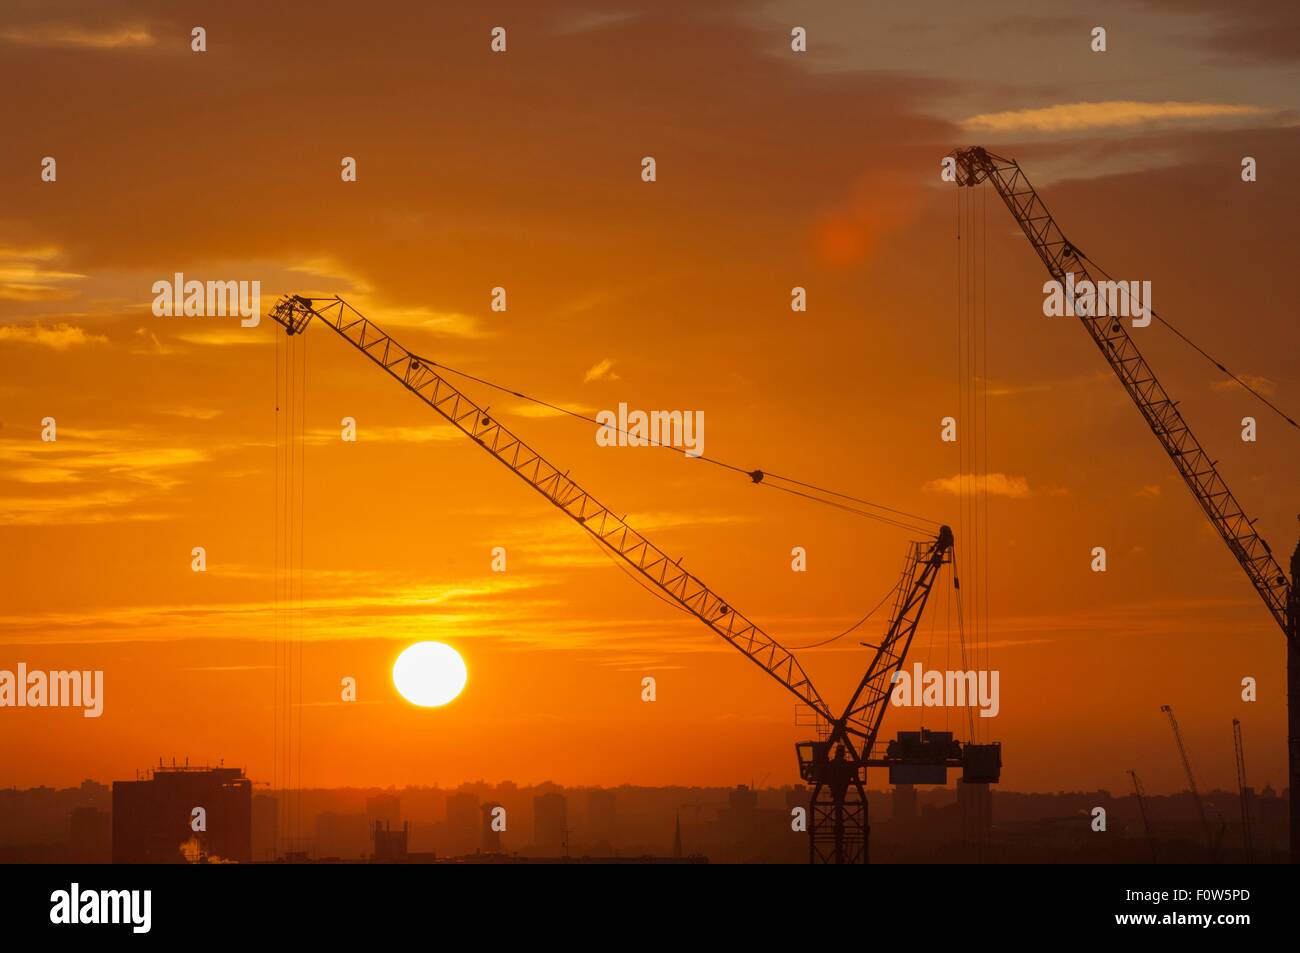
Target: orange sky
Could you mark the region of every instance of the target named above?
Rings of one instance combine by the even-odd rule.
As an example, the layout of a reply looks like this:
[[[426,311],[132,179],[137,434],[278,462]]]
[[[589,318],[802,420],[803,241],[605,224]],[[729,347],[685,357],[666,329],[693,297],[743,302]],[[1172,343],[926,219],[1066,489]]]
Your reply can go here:
[[[170,276],[262,281],[264,311],[281,292],[341,294],[416,352],[587,412],[618,406],[705,411],[709,456],[770,469],[956,524],[958,500],[933,485],[960,472],[957,448],[938,440],[940,418],[957,412],[954,193],[937,181],[938,159],[955,145],[977,141],[1020,160],[1067,233],[1114,275],[1152,280],[1158,310],[1290,409],[1300,377],[1286,284],[1294,256],[1297,56],[1294,7],[1260,2],[1232,21],[1191,0],[1171,7],[1109,5],[1025,18],[1012,3],[877,15],[858,5],[628,4],[615,16],[590,3],[497,5],[491,13],[450,13],[425,5],[314,3],[306,20],[270,4],[12,4],[0,20],[5,146],[0,156],[0,665],[106,670],[106,713],[0,709],[0,785],[124,778],[163,755],[240,764],[271,780],[275,334],[228,318],[154,318],[151,285]],[[324,328],[311,329],[306,455],[302,778],[308,785],[451,783],[477,778],[570,783],[786,783],[795,780],[793,698],[708,631],[636,588],[575,526]],[[1282,638],[1078,323],[1041,315],[1041,266],[1003,208],[988,199],[989,469],[1025,491],[989,499],[989,663],[1001,672],[1002,712],[979,729],[1004,745],[1004,784],[1024,790],[1123,788],[1131,766],[1155,792],[1184,786],[1160,704],[1175,705],[1204,787],[1233,785],[1230,719],[1242,718],[1252,783],[1283,782]],[[800,646],[843,630],[893,585],[909,536],[654,450],[597,448],[590,428],[470,386],[466,390],[780,641]],[[1296,536],[1296,436],[1154,326],[1137,339],[1277,554],[1289,557]],[[400,648],[419,637],[452,642],[471,668],[467,692],[446,710],[417,711],[393,695],[387,672]],[[834,646],[800,655],[825,697],[838,704],[859,677],[882,618]],[[957,650],[942,594],[912,657],[941,669]],[[1093,20],[1109,28],[1109,52],[1087,50]],[[1243,414],[1260,417],[1259,443],[1237,438]],[[809,53],[789,53],[789,28],[807,26]],[[809,313],[789,312],[791,286],[808,287]],[[489,53],[488,30],[507,26],[508,53]],[[1259,182],[1239,182],[1241,156],[1258,157]],[[341,677],[358,678],[360,701],[338,701]],[[886,733],[921,723],[917,713],[893,712]],[[1260,680],[1257,704],[1238,700],[1244,675]],[[357,418],[359,443],[337,440],[342,417]],[[807,547],[809,572],[790,572],[791,546]],[[358,158],[358,182],[339,182],[341,157]],[[1111,554],[1105,576],[1088,571],[1095,545]],[[657,157],[658,182],[639,181],[641,156]],[[658,678],[658,702],[640,702],[642,676]],[[507,547],[509,572],[490,572],[492,547]],[[208,52],[189,51],[193,25],[207,28]],[[58,419],[58,443],[39,441],[43,417]],[[190,549],[208,551],[208,573],[190,572]],[[488,309],[496,285],[509,291],[508,313]],[[58,182],[39,181],[45,155],[58,159]]]

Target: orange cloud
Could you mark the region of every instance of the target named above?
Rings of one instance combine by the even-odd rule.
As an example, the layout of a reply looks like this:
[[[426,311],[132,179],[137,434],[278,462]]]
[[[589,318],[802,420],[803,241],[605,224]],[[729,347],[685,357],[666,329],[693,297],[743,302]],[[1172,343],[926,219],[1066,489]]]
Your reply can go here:
[[[21,343],[45,347],[61,351],[74,346],[90,343],[106,343],[107,339],[103,336],[88,334],[80,327],[61,323],[50,326],[38,325],[24,326],[20,325],[0,326],[0,342]]]
[[[972,474],[958,474],[950,477],[934,479],[925,484],[924,489],[929,492],[957,495],[967,492],[979,493],[986,492],[990,495],[1018,499],[1026,498],[1031,494],[1027,480],[1020,476],[1011,476],[1001,473],[990,473],[986,475]]]
[[[605,358],[589,369],[584,376],[584,383],[607,381],[615,381],[621,378],[613,369],[613,363],[611,359]]]
[[[58,24],[43,24],[29,27],[13,27],[0,32],[0,38],[10,43],[38,47],[60,47],[102,49],[115,49],[149,47],[157,42],[146,27],[121,27],[102,30],[91,30]]]
[[[978,114],[961,121],[967,131],[986,132],[1030,131],[1047,132],[1067,132],[1112,127],[1128,127],[1186,121],[1200,121],[1230,118],[1234,119],[1271,115],[1270,110],[1255,106],[1188,102],[1101,101],[1059,104],[1041,108]]]

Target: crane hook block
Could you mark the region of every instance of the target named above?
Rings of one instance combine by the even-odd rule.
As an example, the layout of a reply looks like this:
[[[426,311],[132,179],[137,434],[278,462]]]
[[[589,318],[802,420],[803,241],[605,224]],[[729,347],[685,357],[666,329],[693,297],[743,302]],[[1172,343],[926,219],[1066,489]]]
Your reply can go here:
[[[753,483],[761,483],[765,475],[762,470],[755,470],[748,473]]]

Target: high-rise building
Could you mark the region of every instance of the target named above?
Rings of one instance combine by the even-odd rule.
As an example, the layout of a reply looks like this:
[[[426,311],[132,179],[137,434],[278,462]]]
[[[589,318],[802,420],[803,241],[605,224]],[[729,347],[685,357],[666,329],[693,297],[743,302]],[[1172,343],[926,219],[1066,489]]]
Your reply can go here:
[[[459,791],[446,796],[446,837],[441,849],[452,855],[459,855],[472,853],[480,845],[482,816],[479,807],[479,799],[477,795],[466,791]]]
[[[252,783],[238,768],[174,767],[155,768],[144,780],[114,782],[112,789],[112,863],[176,863],[215,860],[249,863],[252,859],[251,816]]]
[[[567,842],[567,801],[564,795],[554,792],[534,796],[534,846],[544,853],[558,855],[563,852]]]
[[[279,853],[278,835],[279,827],[279,802],[274,794],[259,794],[252,797],[252,852],[255,859],[261,861],[275,860]]]
[[[401,830],[393,830],[377,820],[373,825],[373,860],[377,863],[403,863],[408,859],[409,823],[403,823]]]
[[[614,790],[593,789],[587,792],[587,812],[586,839],[593,844],[614,844],[616,837],[616,803]]]

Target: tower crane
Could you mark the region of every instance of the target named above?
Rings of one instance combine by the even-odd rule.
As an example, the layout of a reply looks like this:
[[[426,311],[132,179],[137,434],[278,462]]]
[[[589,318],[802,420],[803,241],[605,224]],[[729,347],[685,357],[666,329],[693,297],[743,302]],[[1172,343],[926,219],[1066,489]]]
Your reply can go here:
[[[1216,852],[1216,844],[1206,815],[1204,806],[1196,782],[1191,762],[1186,750],[1179,726],[1171,706],[1165,705],[1159,709],[1167,714],[1189,786],[1208,848],[1213,857]]]
[[[1232,719],[1234,748],[1241,813],[1243,846],[1248,864],[1253,862],[1253,836],[1250,804],[1251,790],[1248,786],[1244,761],[1244,747],[1242,737],[1241,722],[1237,719]]]
[[[1145,793],[1137,774],[1133,768],[1128,771],[1131,777],[1143,824],[1145,837],[1153,864],[1158,862],[1155,845],[1146,804]]]
[[[1000,744],[963,746],[947,733],[936,739],[901,737],[881,754],[874,751],[894,675],[902,666],[940,568],[952,560],[952,529],[943,525],[933,539],[911,543],[888,630],[847,706],[838,717],[827,705],[794,655],[632,527],[449,382],[437,363],[412,353],[340,297],[318,298],[290,295],[279,300],[268,315],[291,336],[303,333],[314,317],[325,324],[587,531],[597,542],[681,608],[690,613],[774,678],[813,712],[826,737],[797,745],[801,777],[814,785],[808,820],[811,860],[836,863],[868,861],[868,817],[864,783],[866,768],[917,766],[943,773],[950,767],[961,767],[969,781],[996,782],[1000,775]],[[764,473],[754,470],[750,479],[760,483]]]
[[[1285,637],[1287,656],[1288,758],[1291,862],[1300,862],[1300,589],[1293,583],[1300,574],[1300,544],[1292,554],[1289,578],[1226,484],[1216,465],[1189,428],[1177,404],[1162,386],[1121,321],[1107,314],[1083,314],[1101,308],[1073,309],[1208,518],[1242,568]],[[958,187],[973,187],[987,181],[992,185],[1055,281],[1065,288],[1072,274],[1076,291],[1083,281],[1096,282],[1090,268],[1105,277],[1105,272],[1065,236],[1017,163],[978,146],[953,151]]]

